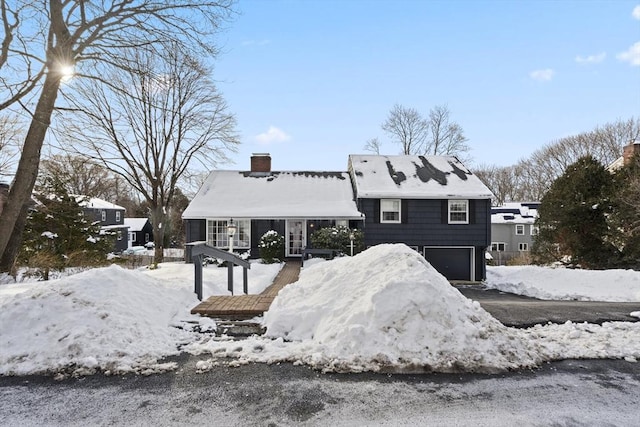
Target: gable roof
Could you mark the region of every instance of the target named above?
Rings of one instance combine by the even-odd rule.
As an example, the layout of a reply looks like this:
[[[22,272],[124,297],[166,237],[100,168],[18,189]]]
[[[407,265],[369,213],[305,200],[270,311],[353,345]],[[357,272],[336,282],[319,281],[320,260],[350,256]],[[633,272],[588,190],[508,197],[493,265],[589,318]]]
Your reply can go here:
[[[112,203],[98,198],[92,198],[87,196],[81,195],[72,195],[72,197],[75,197],[79,205],[84,208],[103,209],[108,209],[125,210],[125,208],[121,206]]]
[[[537,210],[540,203],[538,202],[509,202],[502,205],[503,206],[491,207],[491,224],[534,224],[537,217]]]
[[[443,199],[463,198],[468,199],[485,199],[493,197],[491,191],[454,156],[413,156],[349,155],[349,168],[353,175],[358,198],[368,198]]]
[[[142,230],[148,221],[149,222],[148,218],[124,218],[124,225],[129,227],[131,232],[132,231],[142,231]]]
[[[291,218],[312,218],[316,219],[329,218],[358,219],[362,217],[353,198],[353,192],[348,172],[310,172],[306,171],[294,172],[266,172],[220,171],[211,172],[183,214],[183,219],[216,218],[243,218],[266,219]]]

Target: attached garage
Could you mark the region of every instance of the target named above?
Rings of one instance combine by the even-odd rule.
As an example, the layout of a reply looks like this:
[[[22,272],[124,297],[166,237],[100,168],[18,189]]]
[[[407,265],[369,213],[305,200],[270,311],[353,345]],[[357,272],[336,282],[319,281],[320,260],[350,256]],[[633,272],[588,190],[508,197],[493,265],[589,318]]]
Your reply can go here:
[[[474,266],[475,254],[475,247],[447,247],[425,246],[423,252],[425,258],[436,270],[442,274],[449,280],[475,281],[475,270]]]

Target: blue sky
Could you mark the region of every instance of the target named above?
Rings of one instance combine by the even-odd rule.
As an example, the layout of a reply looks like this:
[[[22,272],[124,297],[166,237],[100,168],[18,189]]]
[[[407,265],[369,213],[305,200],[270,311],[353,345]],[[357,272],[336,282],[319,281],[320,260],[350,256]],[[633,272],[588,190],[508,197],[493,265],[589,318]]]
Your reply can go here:
[[[215,64],[216,81],[237,118],[243,144],[226,169],[248,169],[251,152],[270,152],[273,170],[345,170],[348,154],[364,153],[365,141],[376,136],[383,142],[382,154],[399,154],[400,147],[391,143],[380,126],[395,103],[417,109],[426,116],[433,106],[447,104],[454,120],[464,127],[474,164],[512,165],[554,139],[590,130],[605,123],[640,116],[640,2],[620,0],[598,1],[291,1],[238,1],[239,15],[220,36],[222,52]]]

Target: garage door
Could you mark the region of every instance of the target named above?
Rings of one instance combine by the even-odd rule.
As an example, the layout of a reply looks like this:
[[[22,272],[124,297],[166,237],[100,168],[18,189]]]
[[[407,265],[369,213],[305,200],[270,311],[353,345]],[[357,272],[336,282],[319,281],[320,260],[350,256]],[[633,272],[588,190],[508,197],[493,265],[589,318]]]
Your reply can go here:
[[[428,247],[424,246],[424,254],[425,258],[436,270],[442,274],[449,280],[466,280],[464,281],[475,280],[472,269],[474,248],[470,247]]]

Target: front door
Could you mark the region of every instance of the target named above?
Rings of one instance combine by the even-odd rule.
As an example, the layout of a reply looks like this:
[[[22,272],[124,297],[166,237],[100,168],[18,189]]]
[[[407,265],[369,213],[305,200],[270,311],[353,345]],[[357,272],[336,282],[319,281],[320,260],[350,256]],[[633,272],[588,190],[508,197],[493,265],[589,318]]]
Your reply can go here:
[[[303,250],[306,245],[306,220],[287,220],[286,225],[286,257],[301,257]]]

